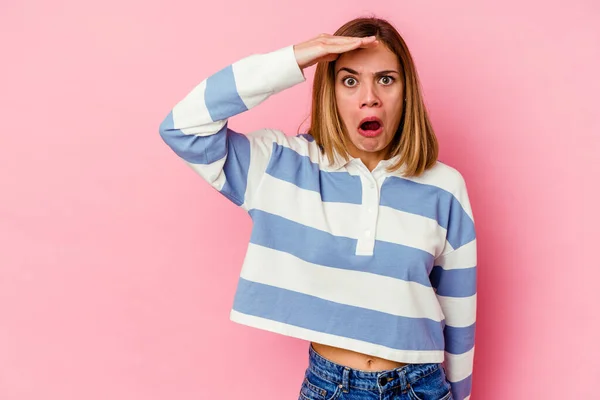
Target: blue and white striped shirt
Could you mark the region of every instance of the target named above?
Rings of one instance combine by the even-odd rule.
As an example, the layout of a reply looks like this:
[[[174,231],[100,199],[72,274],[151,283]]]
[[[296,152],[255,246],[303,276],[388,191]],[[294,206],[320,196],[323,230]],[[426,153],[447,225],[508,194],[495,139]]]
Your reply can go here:
[[[358,157],[346,161],[338,155],[332,164],[309,134],[290,136],[278,130],[267,129],[241,134],[228,128],[227,119],[252,108],[274,94],[306,80],[295,59],[293,45],[272,52],[248,56],[221,70],[200,83],[175,106],[160,125],[160,134],[169,147],[215,189],[248,212],[253,222],[253,228],[230,315],[232,321],[281,334],[326,344],[405,363],[445,362],[455,399],[464,399],[470,396],[474,346],[476,307],[476,241],[473,217],[464,180],[458,171],[440,162],[417,178],[403,178],[401,170],[390,173],[385,170],[395,159],[382,161],[370,172]]]

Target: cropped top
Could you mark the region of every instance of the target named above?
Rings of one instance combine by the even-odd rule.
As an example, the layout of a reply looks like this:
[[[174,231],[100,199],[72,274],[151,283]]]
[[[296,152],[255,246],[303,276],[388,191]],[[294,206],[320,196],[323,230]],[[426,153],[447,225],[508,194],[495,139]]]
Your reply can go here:
[[[255,107],[270,96],[307,80],[295,59],[293,45],[267,53],[250,55],[220,70],[198,84],[172,108],[160,125],[159,132],[165,143],[206,182],[248,213],[252,221],[252,231],[230,313],[231,321],[276,333],[326,344],[405,363],[423,363],[444,362],[455,399],[464,399],[470,396],[474,349],[476,306],[476,239],[474,221],[464,179],[457,170],[439,161],[418,177],[404,177],[401,169],[390,173],[385,169],[397,159],[383,160],[371,171],[357,158],[345,159],[336,153],[331,163],[310,134],[287,135],[278,129],[262,129],[241,134],[227,127],[229,118]]]

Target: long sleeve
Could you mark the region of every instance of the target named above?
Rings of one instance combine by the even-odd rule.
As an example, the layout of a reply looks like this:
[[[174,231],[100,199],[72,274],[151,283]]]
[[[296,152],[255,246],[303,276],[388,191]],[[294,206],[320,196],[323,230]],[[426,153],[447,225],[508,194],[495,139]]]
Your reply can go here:
[[[461,400],[470,398],[475,343],[477,252],[474,221],[465,183],[461,175],[457,174],[457,188],[454,192],[449,205],[448,227],[446,245],[442,253],[436,260],[430,278],[445,317],[444,337],[445,341],[445,364],[455,400]]]
[[[228,118],[248,110],[260,104],[270,96],[304,81],[304,76],[296,61],[292,45],[266,54],[255,54],[242,59],[221,70],[204,80],[191,90],[169,113],[160,125],[159,132],[166,144],[197,173],[217,190],[236,204],[247,210],[251,207],[252,196],[267,167],[274,143],[280,143],[289,139],[282,132],[270,129],[263,129],[245,134],[241,134],[228,128]]]

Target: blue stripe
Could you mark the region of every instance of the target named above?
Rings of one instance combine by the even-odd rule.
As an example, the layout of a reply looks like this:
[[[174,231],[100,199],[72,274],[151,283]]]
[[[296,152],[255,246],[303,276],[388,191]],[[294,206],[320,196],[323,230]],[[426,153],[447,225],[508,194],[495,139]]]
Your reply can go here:
[[[173,113],[171,111],[160,126],[160,132],[163,139],[173,150],[176,154],[186,161],[195,164],[210,164],[223,158],[227,152],[226,136],[227,126],[225,125],[218,133],[206,136],[199,136],[191,134],[184,134],[180,129],[174,129]]]
[[[444,329],[445,345],[445,350],[452,354],[462,354],[472,349],[474,345],[475,331],[475,323],[470,326],[458,328],[446,325]]]
[[[289,148],[278,144],[274,144],[270,163],[267,168],[266,173],[276,178],[286,181],[295,185],[300,188],[313,191],[321,194],[322,201],[327,202],[336,202],[356,204],[362,204],[362,185],[359,177],[350,175],[346,172],[325,172],[319,169],[319,165],[312,162],[308,156],[304,156]]]
[[[439,225],[447,230],[447,240],[455,249],[471,241],[475,238],[474,224],[472,220],[462,207],[458,200],[449,192],[433,185],[424,184],[397,177],[388,177],[382,186],[380,205],[392,208],[402,211],[423,216],[437,221]]]
[[[423,250],[397,244],[380,241],[376,241],[373,256],[359,256],[355,255],[357,240],[351,238],[336,236],[326,232],[291,221],[279,216],[255,209],[249,211],[253,221],[254,228],[249,242],[259,245],[291,254],[300,259],[315,264],[348,270],[363,271],[408,281],[416,282],[431,288],[428,273],[433,263],[433,256]]]
[[[239,95],[237,90],[232,65],[226,67],[209,77],[207,80],[205,92],[205,103],[212,120],[216,121],[225,119],[243,112],[247,111],[247,107]]]
[[[226,177],[226,181],[221,191],[221,193],[227,197],[232,201],[239,206],[244,203],[247,185],[248,173],[250,165],[250,143],[248,138],[244,135],[236,132],[232,130],[228,130],[227,153],[227,158],[224,165],[224,172]]]
[[[468,297],[474,295],[476,292],[476,283],[477,269],[476,267],[470,268],[446,270],[439,266],[434,266],[430,275],[430,280],[433,287],[437,289],[437,294],[442,296],[457,297]]]
[[[442,323],[425,318],[410,318],[343,304],[330,301],[306,294],[246,280],[240,277],[233,306],[236,311],[247,314],[324,333],[347,337],[389,347],[395,349],[420,350],[443,350],[443,339],[440,332]],[[419,332],[429,332],[426,334],[414,334]]]
[[[305,139],[309,142],[313,142],[314,140],[313,136],[307,133],[302,133],[295,136],[300,137],[306,138]]]
[[[460,400],[464,399],[471,394],[472,382],[472,375],[470,375],[463,380],[453,383],[451,382],[452,393],[453,399]]]

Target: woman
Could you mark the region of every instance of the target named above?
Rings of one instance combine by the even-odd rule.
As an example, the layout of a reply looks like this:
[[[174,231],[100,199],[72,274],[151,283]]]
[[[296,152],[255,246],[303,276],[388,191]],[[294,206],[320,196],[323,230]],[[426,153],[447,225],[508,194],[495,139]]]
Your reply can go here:
[[[200,83],[172,109],[159,128],[162,138],[184,161],[217,190],[250,214],[254,226],[229,317],[236,322],[309,341],[309,364],[299,393],[300,399],[338,399],[353,400],[382,399],[464,399],[470,396],[476,305],[476,251],[475,230],[465,183],[459,172],[437,160],[437,143],[421,96],[417,74],[408,49],[397,31],[385,19],[361,18],[346,23],[333,36],[324,34],[305,42],[265,54],[255,54],[226,67]],[[264,129],[242,135],[228,128],[227,119],[262,103],[267,97],[305,81],[304,69],[316,64],[311,122],[309,133],[289,136],[276,129]]]

